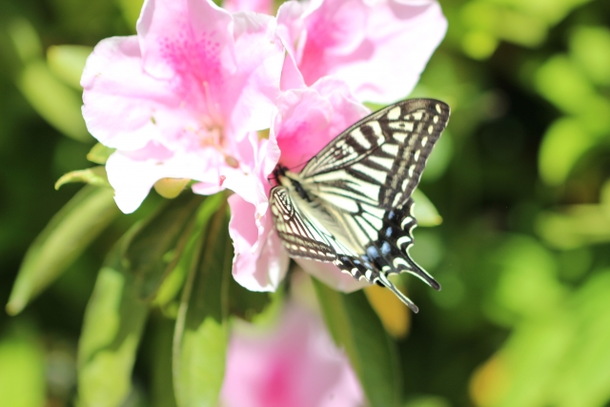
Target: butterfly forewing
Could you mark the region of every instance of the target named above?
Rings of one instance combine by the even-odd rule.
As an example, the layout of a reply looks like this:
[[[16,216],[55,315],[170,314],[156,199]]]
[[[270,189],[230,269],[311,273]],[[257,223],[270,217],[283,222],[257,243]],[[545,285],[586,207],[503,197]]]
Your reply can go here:
[[[389,106],[370,115],[348,128],[311,159],[299,174],[305,189],[328,200],[343,199],[349,200],[353,198],[372,201],[377,206],[389,209],[403,205],[419,182],[427,159],[433,147],[446,125],[449,115],[449,108],[444,102],[428,99],[411,99]]]
[[[380,110],[366,117],[340,134],[307,163],[299,174],[292,173],[281,167],[275,170],[276,178],[281,185],[272,190],[270,199],[278,233],[289,253],[293,256],[334,263],[341,269],[359,278],[388,287],[413,310],[418,308],[392,285],[386,274],[406,271],[416,275],[436,289],[441,286],[409,257],[408,250],[413,241],[412,230],[417,224],[411,212],[412,206],[411,193],[418,184],[428,156],[446,125],[449,117],[449,108],[444,102],[428,99],[413,99],[403,101]]]

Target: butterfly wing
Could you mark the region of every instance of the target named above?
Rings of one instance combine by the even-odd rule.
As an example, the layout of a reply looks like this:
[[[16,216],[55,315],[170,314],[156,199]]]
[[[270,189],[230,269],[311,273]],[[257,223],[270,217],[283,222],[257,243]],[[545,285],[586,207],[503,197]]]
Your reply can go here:
[[[291,194],[288,188],[281,186],[275,186],[270,193],[271,209],[274,219],[277,233],[283,242],[285,247],[292,257],[296,257],[325,262],[333,262],[337,260],[337,252],[357,256],[357,249],[344,246],[340,241],[347,241],[346,237],[337,239],[342,234],[339,229],[334,228],[335,223],[327,213],[313,205],[304,205],[298,197]]]
[[[431,99],[410,99],[402,101],[373,113],[353,125],[338,136],[309,161],[299,174],[303,188],[322,198],[339,199],[341,203],[351,200],[366,202],[385,209],[391,209],[404,205],[419,182],[427,159],[434,145],[447,124],[449,117],[449,106],[440,101]],[[348,208],[354,206],[347,203]]]
[[[408,251],[413,241],[412,230],[416,224],[412,211],[411,193],[418,184],[428,156],[446,125],[449,117],[449,108],[444,102],[428,99],[413,99],[403,101],[380,110],[366,117],[343,132],[310,160],[299,174],[284,172],[289,181],[279,180],[286,186],[276,187],[272,192],[271,201],[280,236],[291,255],[322,261],[332,261],[341,269],[359,278],[388,287],[411,308],[417,310],[416,306],[393,286],[387,278],[388,274],[406,271],[415,274],[437,290],[441,286],[410,258]],[[325,246],[324,257],[310,247],[312,240]],[[282,205],[277,203],[281,198],[290,204]],[[288,209],[299,215],[290,217]]]
[[[305,217],[290,197],[287,187],[276,186],[271,190],[270,197],[272,214],[274,219],[277,232],[288,252],[294,257],[301,257],[326,262],[333,262],[336,258],[336,252],[329,243],[330,235],[316,228],[312,222],[312,218]]]

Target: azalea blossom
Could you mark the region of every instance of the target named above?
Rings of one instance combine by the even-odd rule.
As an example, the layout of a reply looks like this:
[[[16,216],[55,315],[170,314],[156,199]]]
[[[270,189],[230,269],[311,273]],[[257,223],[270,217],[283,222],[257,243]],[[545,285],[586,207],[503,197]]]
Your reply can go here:
[[[358,100],[380,103],[391,103],[409,94],[415,85],[428,60],[445,35],[447,23],[437,2],[432,0],[344,0],[340,1],[312,0],[303,2],[290,1],[283,4],[278,11],[278,32],[289,54],[282,76],[282,85],[284,89],[311,85],[324,76],[333,76],[345,82]]]
[[[276,290],[288,269],[288,256],[275,232],[268,201],[275,166],[279,163],[296,172],[335,136],[368,113],[362,102],[399,99],[410,91],[432,51],[438,44],[446,29],[446,22],[437,3],[430,0],[317,0],[283,3],[276,18],[255,12],[230,12],[217,6],[210,0],[146,0],[137,24],[137,36],[111,38],[100,41],[89,58],[82,78],[84,106],[82,111],[89,130],[102,144],[115,149],[106,164],[108,179],[115,191],[115,200],[122,211],[128,213],[136,210],[154,185],[166,184],[167,179],[183,180],[177,186],[193,181],[193,192],[206,195],[228,188],[236,193],[228,199],[232,214],[228,229],[234,245],[233,276],[246,288],[258,291]],[[365,285],[338,271],[334,265],[296,259],[303,268],[338,289],[350,291]],[[271,6],[271,2],[234,0],[232,7],[244,6],[258,11]],[[270,128],[268,139],[257,132]]]
[[[320,317],[312,312],[290,303],[286,308],[277,326],[266,332],[243,323],[236,326],[229,343],[225,379],[221,393],[222,407],[355,407],[363,405],[364,399],[362,390],[343,352],[336,348],[324,327]]]
[[[252,131],[268,128],[275,109],[274,101],[277,96],[284,51],[274,32],[273,17],[255,13],[231,13],[218,7],[211,0],[146,0],[138,21],[136,36],[107,38],[98,44],[89,58],[82,78],[84,106],[83,114],[89,130],[101,143],[116,150],[106,164],[109,181],[115,191],[115,199],[120,209],[127,213],[136,210],[156,181],[165,178],[191,179],[197,181],[196,188],[207,193],[217,192],[231,185],[248,185],[253,170],[250,160],[259,144],[252,140]]]

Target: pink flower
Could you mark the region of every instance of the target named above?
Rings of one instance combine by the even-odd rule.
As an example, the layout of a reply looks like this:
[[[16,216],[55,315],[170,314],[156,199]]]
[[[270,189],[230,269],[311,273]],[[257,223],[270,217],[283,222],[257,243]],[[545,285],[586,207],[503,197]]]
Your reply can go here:
[[[89,130],[102,144],[116,149],[106,164],[109,180],[115,191],[115,199],[120,209],[127,213],[136,210],[154,183],[163,178],[183,178],[197,181],[196,189],[208,193],[243,184],[254,170],[248,159],[259,146],[251,132],[269,127],[275,108],[273,102],[279,90],[279,80],[284,50],[274,34],[273,17],[251,13],[229,13],[208,0],[146,0],[137,25],[138,36],[108,38],[98,44],[88,61],[82,78],[84,106],[83,113]]]
[[[234,244],[233,275],[237,282],[253,291],[274,291],[287,273],[288,257],[276,233],[267,198],[271,185],[267,180],[278,162],[294,171],[300,170],[308,160],[343,130],[367,114],[368,110],[350,96],[349,90],[343,82],[329,78],[323,78],[311,87],[283,92],[277,103],[278,113],[271,131],[268,149],[281,153],[273,156],[275,160],[270,157],[265,167],[258,175],[261,184],[265,184],[265,199],[247,202],[244,194],[230,196],[229,202],[232,214],[229,226],[229,232]],[[342,291],[352,291],[367,285],[342,272],[334,265],[296,259],[304,269],[326,283]],[[274,145],[280,148],[275,150]]]
[[[268,14],[272,14],[274,5],[272,0],[225,0],[222,4],[224,8],[230,11],[251,11]]]
[[[345,81],[358,100],[385,103],[392,102],[407,95],[414,87],[429,58],[444,36],[447,23],[437,2],[430,0],[350,0],[336,1],[312,0],[307,2],[291,1],[283,4],[278,11],[278,32],[292,59],[286,61],[282,79],[282,88],[300,87],[304,84],[309,86],[322,77],[331,75]]]
[[[230,341],[224,385],[221,393],[222,405],[228,407],[354,407],[363,405],[363,394],[359,384],[344,354],[338,350],[327,333],[319,317],[304,309],[291,305],[285,311],[277,327],[271,332],[261,332],[250,326],[238,325]]]

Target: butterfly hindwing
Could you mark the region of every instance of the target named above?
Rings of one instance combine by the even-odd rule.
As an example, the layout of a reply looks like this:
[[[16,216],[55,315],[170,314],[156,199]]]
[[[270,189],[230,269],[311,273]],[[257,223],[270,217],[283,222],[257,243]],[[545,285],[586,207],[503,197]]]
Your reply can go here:
[[[272,189],[270,199],[272,203],[271,208],[274,219],[277,232],[288,252],[295,257],[301,257],[326,262],[333,262],[336,258],[336,254],[332,247],[327,243],[327,239],[318,228],[316,228],[305,218],[301,214],[288,194],[288,190],[284,187],[279,186]]]
[[[286,248],[292,256],[334,263],[342,270],[360,278],[388,287],[413,310],[418,309],[410,300],[397,290],[387,278],[390,273],[411,272],[436,289],[441,288],[436,280],[415,263],[407,252],[413,241],[412,230],[417,223],[413,216],[411,194],[418,184],[427,159],[449,118],[449,108],[445,103],[430,99],[413,99],[403,101],[380,110],[366,117],[340,134],[307,163],[299,174],[291,172],[279,165],[274,174],[281,185],[272,188],[270,199],[278,233]]]
[[[344,253],[354,256],[358,256],[356,248],[346,246],[341,242],[348,242],[336,224],[324,210],[315,205],[305,205],[298,196],[291,196],[288,188],[281,186],[275,186],[270,193],[271,208],[277,232],[285,247],[291,256],[325,262],[336,262],[337,253]]]

